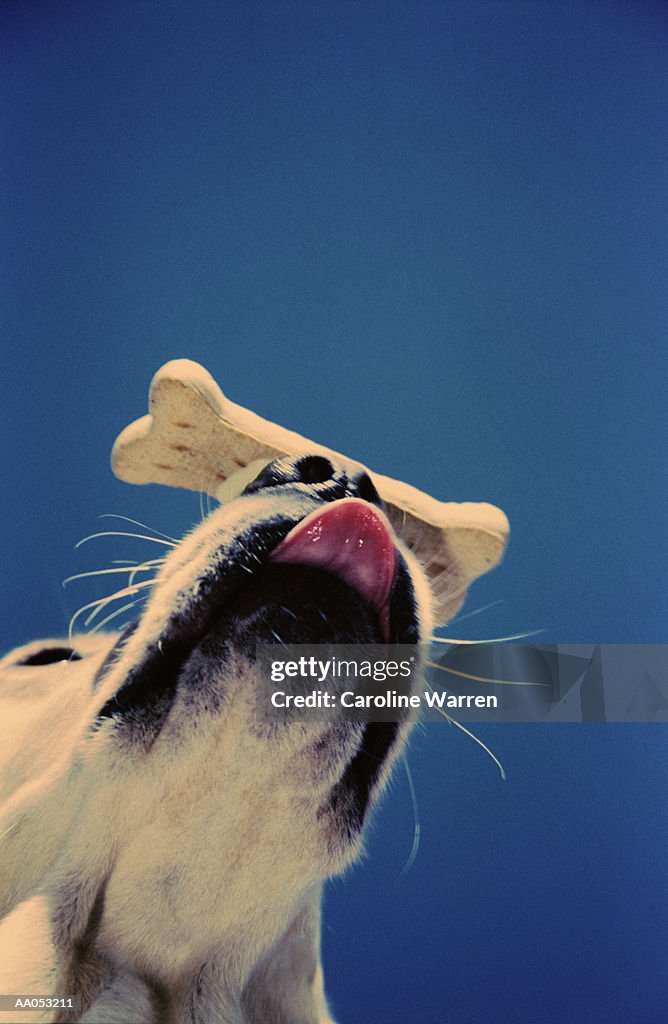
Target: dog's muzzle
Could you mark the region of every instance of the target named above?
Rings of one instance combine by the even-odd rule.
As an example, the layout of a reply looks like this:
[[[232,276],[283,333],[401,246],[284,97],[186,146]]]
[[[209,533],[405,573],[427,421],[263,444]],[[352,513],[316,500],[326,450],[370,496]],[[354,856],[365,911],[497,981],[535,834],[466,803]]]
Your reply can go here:
[[[419,621],[411,574],[383,510],[383,504],[369,475],[355,463],[336,463],[318,454],[273,461],[248,485],[241,496],[217,510],[169,556],[140,622],[124,633],[97,675],[96,686],[108,694],[97,715],[95,728],[110,719],[140,726],[139,733],[152,736],[172,705],[178,687],[194,685],[184,670],[192,653],[208,638],[215,635],[219,652],[231,647],[252,659],[256,642],[318,643],[419,643]]]

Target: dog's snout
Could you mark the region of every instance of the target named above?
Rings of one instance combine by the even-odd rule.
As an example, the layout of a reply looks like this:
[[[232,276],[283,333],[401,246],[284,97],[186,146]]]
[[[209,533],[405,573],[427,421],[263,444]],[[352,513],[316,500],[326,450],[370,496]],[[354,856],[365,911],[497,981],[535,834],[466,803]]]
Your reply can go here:
[[[378,506],[382,506],[382,500],[369,474],[365,471],[361,471],[354,476],[350,482],[350,486],[354,493],[354,496]]]
[[[325,457],[314,455],[306,455],[297,462],[296,467],[301,482],[312,484],[322,483],[332,479],[336,476],[336,471],[331,461]]]
[[[245,489],[244,494],[252,494],[267,488],[274,488],[296,484],[308,485],[322,500],[335,500],[345,497],[356,497],[381,507],[383,503],[369,474],[358,465],[336,461],[326,456],[315,454],[306,454],[296,457],[285,457],[269,463]]]
[[[287,457],[275,460],[265,466],[255,479],[246,487],[244,493],[249,494],[255,493],[260,490],[296,484],[320,485],[326,483],[337,486],[340,482],[340,475],[328,458],[317,455],[306,455],[295,458]]]

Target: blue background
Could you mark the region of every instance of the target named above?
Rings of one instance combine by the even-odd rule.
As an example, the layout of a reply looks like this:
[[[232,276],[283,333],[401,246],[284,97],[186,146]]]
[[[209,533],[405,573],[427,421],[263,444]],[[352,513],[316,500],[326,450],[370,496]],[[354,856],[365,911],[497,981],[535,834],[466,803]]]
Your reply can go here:
[[[3,648],[40,634],[62,634],[72,611],[100,591],[59,584],[68,574],[158,552],[136,540],[99,540],[73,552],[75,541],[110,524],[99,512],[125,513],[175,535],[201,516],[197,495],[123,485],[110,475],[107,456],[118,430],[144,412],[149,377],[167,359],[185,355],[205,364],[233,400],[446,500],[492,500],[508,513],[514,534],[504,565],[474,586],[453,635],[490,637],[541,629],[540,642],[665,642],[665,547],[666,117],[668,14],[663,3],[372,3],[4,2],[0,10],[2,39],[3,295],[2,449]],[[413,810],[403,769],[371,832],[368,861],[329,888],[324,943],[329,990],[341,1024],[403,1024],[407,1021],[514,1024],[659,1024],[667,1019],[668,759],[664,726],[479,727],[509,772],[506,784],[480,749],[455,729],[430,725],[413,739],[410,757],[423,833],[417,861],[402,875],[413,837]]]

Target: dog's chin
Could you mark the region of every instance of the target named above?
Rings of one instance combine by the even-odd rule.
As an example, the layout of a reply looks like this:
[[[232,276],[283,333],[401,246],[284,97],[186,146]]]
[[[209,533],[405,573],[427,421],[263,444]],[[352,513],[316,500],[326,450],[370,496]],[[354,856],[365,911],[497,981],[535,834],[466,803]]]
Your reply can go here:
[[[248,677],[256,660],[258,644],[279,644],[288,652],[295,645],[380,645],[388,641],[377,613],[354,588],[327,571],[306,566],[269,564],[255,574],[237,595],[193,651],[181,670],[178,690],[189,705],[215,707],[223,713],[228,697],[234,702],[236,677]],[[330,788],[317,813],[331,857],[343,867],[354,855],[369,805],[388,771],[404,720],[400,716],[393,722],[318,723],[316,739],[308,740],[307,757],[313,778],[330,776]],[[391,642],[414,643],[418,626],[409,575],[403,566],[395,581],[390,608]],[[282,728],[257,726],[252,730],[256,736],[273,737],[274,742],[281,743]],[[208,694],[203,683],[209,679]]]
[[[173,596],[173,609],[163,620],[159,634],[147,642],[152,616],[151,605],[142,622],[123,633],[98,672],[93,687],[102,691],[108,676],[117,682],[95,716],[93,731],[111,719],[118,734],[147,748],[156,738],[179,692],[190,691],[218,674],[215,662],[236,652],[253,661],[257,644],[420,644],[420,622],[412,575],[400,550],[395,552],[394,576],[388,596],[381,607],[336,571],[297,562],[275,562],[265,553],[286,537],[293,523],[258,524],[232,538],[198,578],[195,573],[185,591]],[[206,649],[205,668],[194,675],[191,669],[194,654],[202,667],[201,653]],[[158,587],[156,608],[165,606]]]
[[[257,644],[382,644],[383,638],[378,616],[355,589],[326,571],[308,566],[269,564],[257,573],[240,592],[230,607],[225,610],[209,633],[241,654],[252,658]]]

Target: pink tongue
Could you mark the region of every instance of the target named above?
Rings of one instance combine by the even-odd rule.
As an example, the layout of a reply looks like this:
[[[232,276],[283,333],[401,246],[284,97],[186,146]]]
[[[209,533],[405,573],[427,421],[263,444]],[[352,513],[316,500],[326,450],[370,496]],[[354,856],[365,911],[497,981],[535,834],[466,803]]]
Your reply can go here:
[[[271,554],[270,562],[313,566],[327,570],[358,591],[363,598],[377,613],[385,640],[389,640],[389,599],[395,572],[396,556],[390,527],[384,514],[364,500],[353,498],[345,498],[333,502],[309,515],[296,526],[290,532]]]

